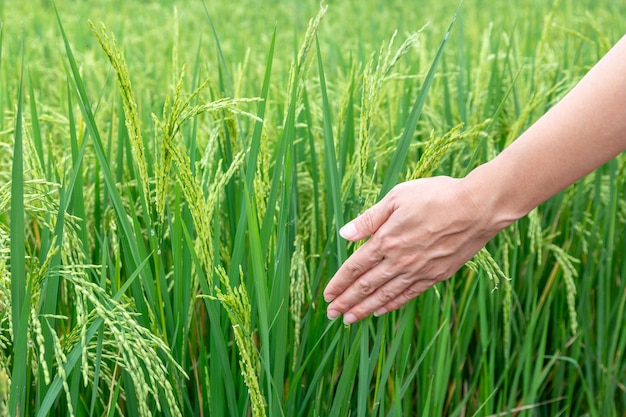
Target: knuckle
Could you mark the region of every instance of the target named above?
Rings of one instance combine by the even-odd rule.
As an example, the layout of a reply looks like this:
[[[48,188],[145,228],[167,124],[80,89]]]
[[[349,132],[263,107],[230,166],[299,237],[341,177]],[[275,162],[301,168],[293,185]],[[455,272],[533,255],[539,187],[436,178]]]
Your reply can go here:
[[[354,261],[349,261],[344,264],[344,265],[349,275],[353,277],[357,277],[361,275],[364,271],[364,270],[363,266],[359,263]]]
[[[368,295],[372,292],[373,288],[372,284],[369,281],[365,279],[360,279],[356,281],[356,285],[357,291],[361,294]]]
[[[414,284],[406,289],[389,303],[388,304],[390,310],[392,309],[394,310],[398,309],[410,301],[422,294],[424,290],[423,286],[417,285],[419,284]],[[430,285],[425,286],[429,287]]]
[[[378,297],[380,301],[384,304],[386,304],[393,300],[395,297],[396,299],[396,293],[390,289],[383,287],[378,290]]]
[[[385,269],[381,271],[381,276],[384,281],[387,282],[391,280],[397,276],[398,275],[395,269]]]
[[[400,281],[405,288],[408,288],[414,284],[415,284],[416,278],[411,274],[406,274],[398,278],[401,280]]]
[[[407,301],[411,300],[415,298],[421,294],[423,292],[416,286],[411,286],[404,291],[403,296],[406,300]]]

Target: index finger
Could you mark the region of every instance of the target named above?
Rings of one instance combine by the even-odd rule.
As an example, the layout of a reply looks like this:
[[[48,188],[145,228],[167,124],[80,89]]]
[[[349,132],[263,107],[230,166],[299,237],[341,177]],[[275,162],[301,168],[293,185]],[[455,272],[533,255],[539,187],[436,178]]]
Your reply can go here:
[[[377,242],[376,236],[374,236],[358,249],[344,262],[327,285],[324,291],[324,298],[326,302],[330,302],[342,293],[361,276],[367,272],[384,259],[384,257]]]

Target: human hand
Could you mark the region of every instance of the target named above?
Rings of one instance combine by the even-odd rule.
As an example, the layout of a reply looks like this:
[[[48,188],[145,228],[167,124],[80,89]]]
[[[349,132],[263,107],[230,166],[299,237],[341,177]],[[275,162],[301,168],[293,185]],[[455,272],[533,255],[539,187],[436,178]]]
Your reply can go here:
[[[324,292],[324,299],[330,303],[327,309],[328,318],[334,319],[343,314],[345,324],[353,323],[373,314],[380,315],[397,309],[435,284],[449,278],[479,251],[502,227],[495,222],[486,208],[476,203],[475,197],[462,180],[448,177],[435,177],[407,182],[397,185],[379,202],[343,227],[340,231],[341,236],[353,242],[371,237],[345,261],[328,284]]]

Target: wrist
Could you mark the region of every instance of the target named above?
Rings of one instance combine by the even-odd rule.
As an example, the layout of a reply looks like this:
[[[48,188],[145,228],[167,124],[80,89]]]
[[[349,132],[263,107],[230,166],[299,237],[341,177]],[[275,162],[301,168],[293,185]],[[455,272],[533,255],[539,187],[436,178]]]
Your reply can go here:
[[[501,169],[492,161],[475,168],[462,180],[472,203],[485,225],[487,231],[494,235],[530,212],[535,207],[530,203],[525,202],[523,191],[516,189],[515,178],[510,178],[505,169]]]

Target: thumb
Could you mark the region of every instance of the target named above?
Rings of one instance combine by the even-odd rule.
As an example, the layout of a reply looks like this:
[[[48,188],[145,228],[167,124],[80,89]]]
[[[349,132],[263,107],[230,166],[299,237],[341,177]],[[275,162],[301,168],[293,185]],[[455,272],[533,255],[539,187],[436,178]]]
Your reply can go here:
[[[392,205],[385,199],[383,199],[353,220],[342,227],[339,232],[342,237],[350,241],[355,241],[363,239],[375,233],[389,217],[393,211]]]

